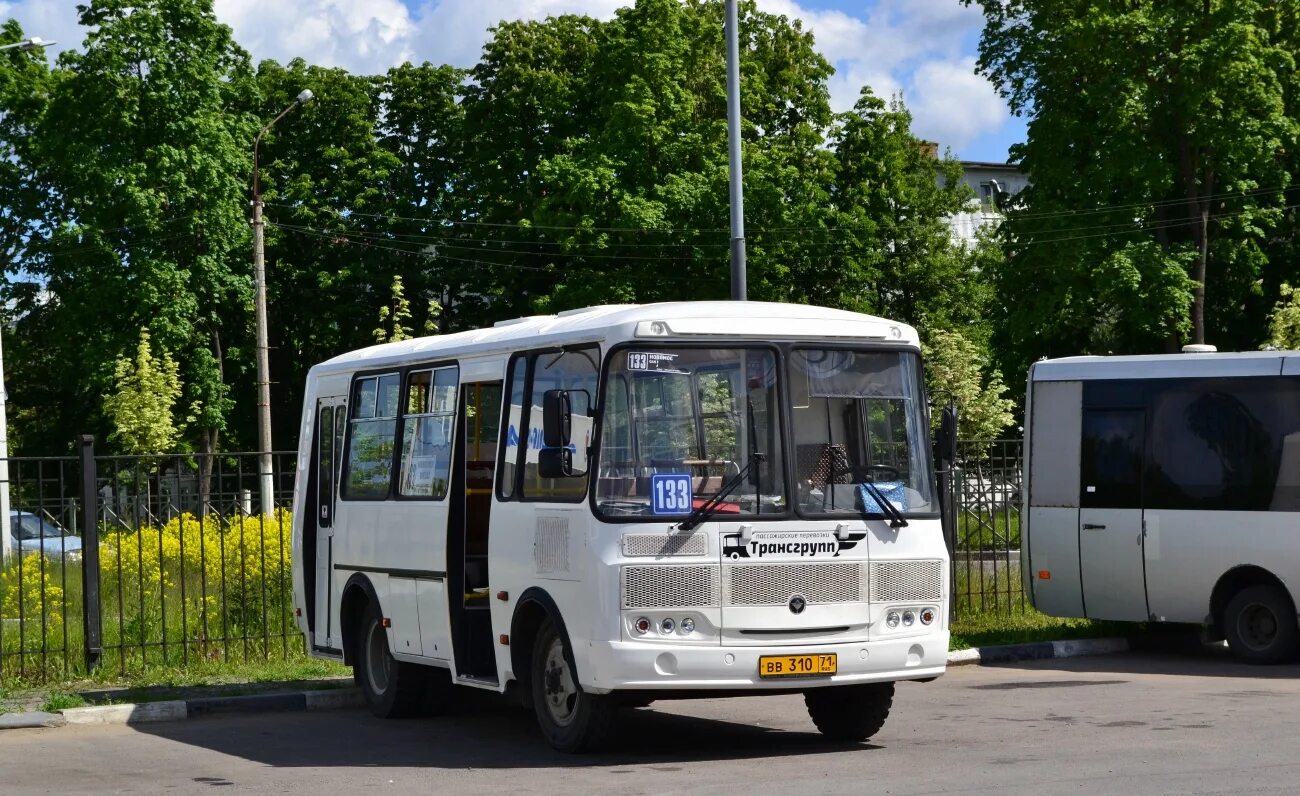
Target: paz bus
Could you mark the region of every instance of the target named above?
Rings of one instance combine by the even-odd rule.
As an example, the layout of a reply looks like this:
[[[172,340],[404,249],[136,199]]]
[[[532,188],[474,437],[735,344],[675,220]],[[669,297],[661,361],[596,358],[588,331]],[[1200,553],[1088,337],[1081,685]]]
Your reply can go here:
[[[311,654],[348,663],[371,711],[383,718],[442,708],[458,686],[513,693],[533,709],[546,740],[564,752],[591,749],[612,737],[619,708],[669,698],[802,692],[811,718],[827,737],[857,741],[876,733],[890,710],[896,680],[931,680],[945,671],[948,644],[949,556],[942,532],[918,335],[905,324],[840,310],[757,302],[688,302],[598,307],[501,322],[491,328],[373,346],[315,365],[307,377],[292,519],[295,613]]]
[[[1126,621],[1203,624],[1241,659],[1260,664],[1292,659],[1300,646],[1296,606],[1300,588],[1300,555],[1295,544],[1300,528],[1300,351],[1065,358],[1036,362],[1029,373],[1021,557],[1025,590],[1039,610],[1052,615]]]

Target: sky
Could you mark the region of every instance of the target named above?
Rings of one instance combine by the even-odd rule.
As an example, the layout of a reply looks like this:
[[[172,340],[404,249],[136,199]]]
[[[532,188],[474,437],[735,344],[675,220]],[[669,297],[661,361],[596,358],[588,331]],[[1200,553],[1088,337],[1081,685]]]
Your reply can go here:
[[[762,10],[800,19],[814,34],[818,48],[837,70],[829,85],[835,110],[850,109],[864,84],[884,98],[900,92],[914,117],[913,132],[966,160],[1006,161],[1008,145],[1024,140],[1024,120],[1013,117],[990,83],[975,73],[976,50],[982,23],[981,11],[955,0],[756,0]],[[300,56],[311,63],[373,73],[407,60],[472,66],[493,24],[507,18],[537,19],[564,13],[582,13],[606,19],[630,0],[214,0],[218,18],[233,28],[236,40],[257,60],[272,58],[283,62]],[[50,52],[80,45],[85,33],[76,24],[76,0],[0,0],[0,19],[17,18],[27,34],[59,42]]]

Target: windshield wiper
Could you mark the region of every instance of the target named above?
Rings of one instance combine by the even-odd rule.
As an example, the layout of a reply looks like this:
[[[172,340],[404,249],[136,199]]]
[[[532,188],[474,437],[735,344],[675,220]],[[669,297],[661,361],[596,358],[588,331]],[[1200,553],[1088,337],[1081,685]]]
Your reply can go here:
[[[724,499],[743,483],[753,469],[766,457],[763,453],[751,453],[749,462],[737,472],[733,478],[721,486],[717,492],[703,504],[693,510],[690,515],[677,526],[679,530],[687,531],[692,530],[715,513],[721,505]]]
[[[884,496],[883,492],[872,482],[863,480],[861,484],[872,496],[880,507],[882,512],[889,520],[890,527],[895,529],[908,526],[908,522],[896,506]]]

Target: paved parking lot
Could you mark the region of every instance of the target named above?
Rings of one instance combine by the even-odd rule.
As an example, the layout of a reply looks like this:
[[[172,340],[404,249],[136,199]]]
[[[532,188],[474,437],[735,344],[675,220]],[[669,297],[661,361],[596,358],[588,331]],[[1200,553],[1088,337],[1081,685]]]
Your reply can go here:
[[[475,699],[455,717],[382,722],[360,711],[270,714],[202,719],[170,724],[10,731],[0,736],[0,789],[5,793],[195,792],[222,789],[328,794],[380,788],[395,793],[760,793],[764,796],[837,793],[911,794],[996,792],[1032,794],[1296,793],[1300,786],[1300,666],[1252,669],[1216,652],[1122,655],[988,667],[957,667],[933,684],[901,684],[891,719],[871,744],[844,748],[826,744],[815,732],[797,696],[662,703],[629,713],[621,751],[596,757],[569,757],[552,752],[539,738],[527,713],[492,700]]]

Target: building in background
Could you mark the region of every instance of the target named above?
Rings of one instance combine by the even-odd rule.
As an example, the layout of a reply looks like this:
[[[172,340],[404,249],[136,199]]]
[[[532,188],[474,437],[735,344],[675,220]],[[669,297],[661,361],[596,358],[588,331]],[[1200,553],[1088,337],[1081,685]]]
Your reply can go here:
[[[1001,216],[1002,203],[1030,185],[1028,178],[1017,164],[979,161],[959,161],[962,168],[962,181],[972,189],[977,197],[967,212],[955,214],[950,218],[954,239],[964,242],[968,247],[974,247],[978,230],[986,225],[997,223]],[[923,141],[920,146],[936,160],[939,156],[939,148],[936,142]]]

